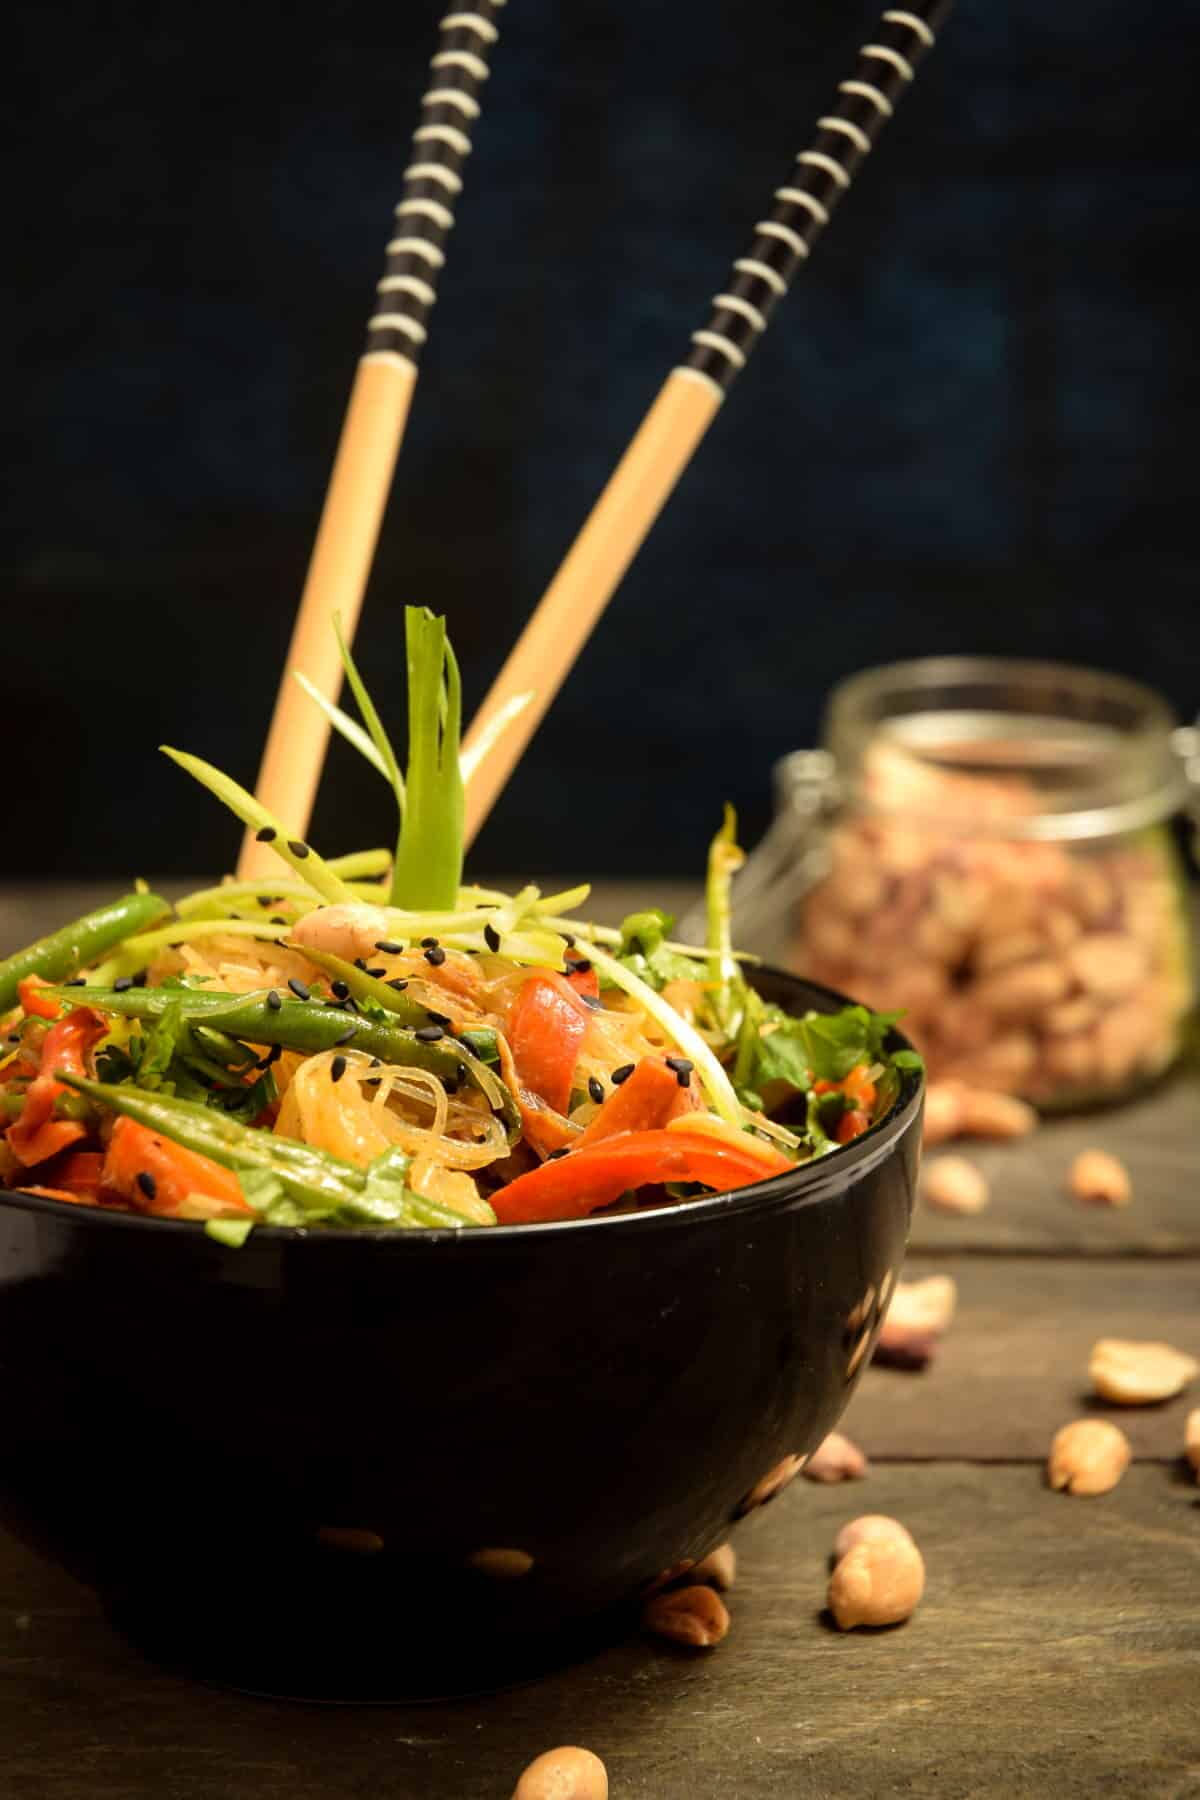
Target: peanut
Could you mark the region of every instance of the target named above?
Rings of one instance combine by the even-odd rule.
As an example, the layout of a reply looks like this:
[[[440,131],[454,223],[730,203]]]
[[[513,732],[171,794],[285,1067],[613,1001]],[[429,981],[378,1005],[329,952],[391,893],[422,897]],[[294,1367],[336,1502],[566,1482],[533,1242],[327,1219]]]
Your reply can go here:
[[[1200,1408],[1190,1411],[1185,1426],[1185,1454],[1196,1475],[1197,1482],[1200,1483]]]
[[[901,1538],[912,1543],[911,1535],[904,1526],[894,1519],[885,1515],[862,1515],[841,1528],[835,1541],[834,1552],[835,1562],[840,1562],[849,1551],[861,1543]]]
[[[830,1483],[863,1478],[868,1472],[868,1462],[862,1451],[850,1440],[837,1431],[828,1435],[808,1459],[803,1471],[806,1478],[820,1483]]]
[[[968,1086],[962,1089],[960,1103],[962,1133],[967,1136],[1006,1141],[1026,1136],[1036,1128],[1038,1121],[1036,1110],[1025,1102],[1007,1093]]]
[[[923,1125],[923,1143],[928,1146],[943,1142],[958,1135],[962,1127],[962,1099],[964,1091],[962,1084],[954,1081],[929,1082],[926,1090]]]
[[[721,1544],[695,1565],[694,1576],[697,1581],[706,1582],[722,1591],[728,1591],[735,1584],[737,1563],[736,1552],[730,1543],[726,1542]]]
[[[1127,1171],[1119,1160],[1107,1152],[1092,1149],[1080,1153],[1071,1164],[1068,1180],[1069,1191],[1081,1201],[1121,1208],[1131,1203],[1132,1185]]]
[[[952,1277],[934,1275],[915,1282],[897,1281],[887,1316],[889,1323],[914,1331],[923,1331],[941,1334],[953,1320],[957,1298],[956,1285]]]
[[[934,1159],[925,1166],[922,1179],[922,1189],[926,1202],[935,1209],[958,1214],[977,1214],[988,1205],[989,1193],[987,1183],[981,1172],[964,1157],[947,1155]]]
[[[548,1751],[536,1758],[521,1774],[512,1800],[608,1800],[609,1786],[606,1769],[601,1760],[590,1751],[576,1746],[565,1746]]]
[[[1040,1011],[1064,998],[1070,986],[1070,978],[1066,969],[1060,962],[1044,958],[1007,967],[980,980],[975,986],[974,997],[981,1006],[998,1017],[1019,1017]]]
[[[1051,1488],[1082,1496],[1094,1496],[1110,1491],[1117,1484],[1131,1460],[1131,1448],[1123,1432],[1111,1422],[1097,1419],[1079,1419],[1061,1428],[1053,1439],[1048,1461],[1047,1478]]]
[[[1091,932],[1080,939],[1065,952],[1065,961],[1072,977],[1087,992],[1104,999],[1120,998],[1137,986],[1146,972],[1145,956],[1137,942],[1120,931]]]
[[[909,1618],[918,1605],[924,1591],[925,1571],[921,1553],[908,1534],[891,1533],[859,1541],[838,1561],[829,1582],[828,1605],[840,1630],[849,1630],[861,1625],[878,1626],[897,1624]]]
[[[646,1604],[643,1613],[643,1625],[650,1631],[673,1642],[693,1648],[708,1649],[721,1642],[729,1630],[730,1618],[727,1609],[713,1588],[705,1585],[692,1585],[657,1595]]]
[[[1094,1344],[1089,1362],[1089,1375],[1097,1392],[1104,1398],[1119,1404],[1132,1405],[1150,1404],[1171,1398],[1182,1391],[1200,1372],[1200,1362],[1162,1342],[1103,1339]]]

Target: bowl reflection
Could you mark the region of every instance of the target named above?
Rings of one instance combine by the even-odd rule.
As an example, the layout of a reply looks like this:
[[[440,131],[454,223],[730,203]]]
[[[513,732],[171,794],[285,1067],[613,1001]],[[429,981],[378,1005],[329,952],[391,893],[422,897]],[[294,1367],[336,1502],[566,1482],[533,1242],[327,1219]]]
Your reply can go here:
[[[897,1108],[865,1136],[821,1162],[739,1192],[629,1216],[451,1234],[257,1232],[235,1253],[208,1240],[197,1226],[100,1212],[14,1194],[0,1200],[0,1509],[12,1527],[101,1590],[121,1624],[157,1656],[240,1687],[328,1699],[421,1697],[493,1686],[575,1654],[614,1629],[662,1570],[700,1558],[728,1534],[731,1522],[778,1493],[841,1415],[864,1363],[907,1240],[919,1147],[920,1079],[906,1072]],[[830,991],[774,971],[759,971],[755,984],[793,1011],[842,1004]]]

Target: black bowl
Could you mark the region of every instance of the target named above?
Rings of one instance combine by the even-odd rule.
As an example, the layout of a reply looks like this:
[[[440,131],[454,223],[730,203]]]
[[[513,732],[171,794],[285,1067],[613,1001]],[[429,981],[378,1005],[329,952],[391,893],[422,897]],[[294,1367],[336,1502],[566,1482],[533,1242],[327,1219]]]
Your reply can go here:
[[[726,1196],[571,1223],[424,1234],[259,1229],[238,1252],[216,1245],[199,1226],[104,1212],[14,1193],[0,1203],[0,1512],[9,1525],[98,1588],[122,1624],[158,1655],[235,1686],[321,1698],[413,1698],[497,1685],[575,1652],[622,1620],[663,1570],[709,1551],[742,1515],[771,1497],[840,1417],[866,1361],[906,1246],[918,1156],[921,1077],[906,1071],[897,1107],[859,1140],[819,1162]],[[755,983],[794,1012],[844,1004],[828,990],[771,970]]]

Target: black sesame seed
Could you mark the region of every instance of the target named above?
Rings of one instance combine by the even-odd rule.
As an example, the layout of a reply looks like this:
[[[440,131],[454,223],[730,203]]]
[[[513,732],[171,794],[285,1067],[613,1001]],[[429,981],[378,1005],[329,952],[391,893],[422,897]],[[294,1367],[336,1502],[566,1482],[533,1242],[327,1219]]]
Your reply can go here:
[[[426,960],[433,966],[440,966],[446,962],[446,950],[435,943],[424,951]]]
[[[295,840],[289,840],[287,846],[292,855],[299,859],[305,859],[310,853],[309,848],[305,843]]]
[[[449,1027],[452,1023],[450,1017],[433,1010],[426,1008],[429,1023],[443,1027]]]
[[[387,940],[380,940],[375,943],[375,948],[382,953],[387,954],[400,954],[402,951],[402,946],[398,943]]]
[[[134,984],[132,976],[123,976],[116,979],[113,983],[113,989],[117,992],[125,992],[132,988]]]
[[[438,938],[431,936],[420,939],[420,947],[427,948],[436,947],[438,943]]]
[[[570,964],[569,973],[574,974],[586,974],[592,971],[593,965],[590,960],[580,957],[570,958]]]
[[[349,996],[350,991],[348,986],[342,979],[334,979],[331,983],[331,992],[336,999],[343,1000]]]
[[[147,970],[142,970],[132,977],[134,987],[142,988],[147,985]]]
[[[365,1080],[364,1085],[375,1087],[379,1086],[383,1078],[379,1076],[368,1076]]]
[[[259,895],[256,901],[263,910],[268,910],[275,902],[274,897],[270,895]]]
[[[584,993],[580,993],[577,997],[583,1004],[593,1010],[598,1010],[602,1009],[602,1002],[599,997]]]
[[[612,1071],[610,1077],[612,1083],[619,1086],[634,1073],[635,1064],[629,1063]]]
[[[153,1175],[147,1171],[140,1171],[136,1177],[136,1184],[141,1192],[148,1200],[152,1201],[156,1198],[157,1190],[157,1184]]]
[[[386,984],[398,992],[404,992],[408,985],[407,980],[397,978],[393,978]]]
[[[284,916],[280,915],[272,915],[269,922],[278,925],[286,925],[288,922]]]
[[[337,1083],[345,1074],[347,1065],[346,1058],[339,1054],[334,1056],[330,1065],[330,1080]]]
[[[288,986],[298,999],[305,1001],[311,1000],[311,991],[306,984],[298,978],[288,978]]]
[[[677,1082],[680,1087],[685,1089],[690,1086],[692,1070],[688,1069],[678,1069],[676,1073]]]
[[[264,843],[270,843],[276,838],[277,832],[275,828],[268,825],[260,828],[256,834],[256,841]]]
[[[357,1034],[357,1023],[353,1023],[334,1040],[335,1046],[340,1046],[349,1043]]]
[[[353,965],[354,967],[365,973],[367,965],[364,959],[360,957],[355,957]]]
[[[681,1056],[667,1055],[664,1059],[668,1067],[678,1074],[690,1074],[694,1067],[694,1063],[690,1059]]]
[[[603,1085],[597,1077],[591,1076],[588,1080],[587,1087],[590,1098],[598,1105],[602,1103],[605,1097]]]
[[[460,1079],[456,1076],[451,1076],[444,1079],[443,1084],[445,1091],[448,1096],[452,1097],[458,1093],[460,1086]]]
[[[78,977],[64,983],[63,985],[69,987],[86,986],[86,978],[82,977]]]
[[[418,1042],[433,1043],[440,1041],[445,1035],[444,1029],[439,1025],[430,1025],[416,1029],[414,1035]]]
[[[381,1067],[382,1063],[381,1059],[377,1057],[372,1057],[368,1066],[373,1069]]]
[[[280,995],[276,990],[272,989],[268,993],[266,999],[268,1007],[273,1011],[277,1011],[281,1009],[283,1003]]]
[[[483,935],[486,946],[493,953],[499,952],[501,941],[500,934],[492,924],[489,922],[484,924]]]
[[[380,979],[386,975],[386,967],[381,966],[376,968],[367,968],[364,972],[369,976],[375,979]]]

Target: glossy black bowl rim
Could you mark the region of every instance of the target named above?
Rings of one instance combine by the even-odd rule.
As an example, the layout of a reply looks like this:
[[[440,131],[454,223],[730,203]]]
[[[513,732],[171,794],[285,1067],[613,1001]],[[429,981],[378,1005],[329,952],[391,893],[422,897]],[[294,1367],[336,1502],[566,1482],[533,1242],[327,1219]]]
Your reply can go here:
[[[630,1213],[589,1215],[583,1218],[511,1225],[446,1228],[255,1226],[239,1254],[259,1243],[296,1243],[353,1242],[407,1246],[408,1252],[418,1254],[429,1245],[529,1242],[565,1233],[666,1230],[769,1209],[775,1204],[817,1204],[834,1197],[889,1156],[908,1129],[913,1128],[923,1099],[924,1073],[920,1066],[898,1070],[901,1092],[890,1111],[849,1144],[778,1175],[730,1191]],[[203,1221],[169,1219],[69,1203],[17,1189],[0,1190],[0,1207],[70,1219],[85,1228],[180,1233],[192,1238],[206,1235]],[[830,1011],[859,1003],[818,982],[771,965],[758,965],[760,973],[803,984],[810,992],[831,1002]],[[912,1045],[893,1027],[887,1036],[890,1050],[912,1050]]]

